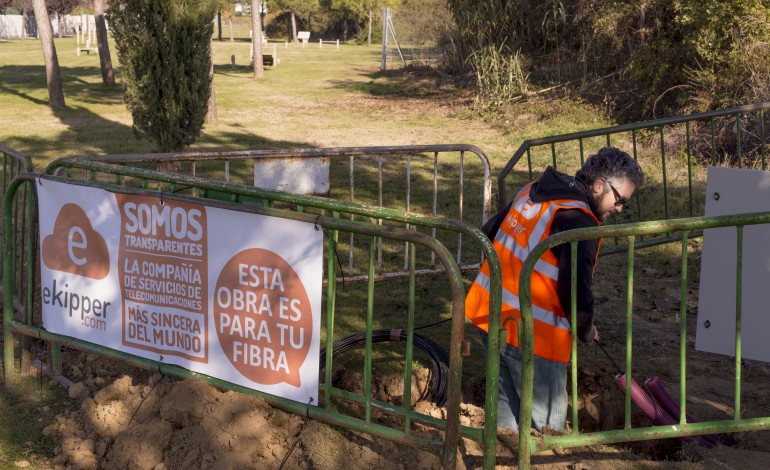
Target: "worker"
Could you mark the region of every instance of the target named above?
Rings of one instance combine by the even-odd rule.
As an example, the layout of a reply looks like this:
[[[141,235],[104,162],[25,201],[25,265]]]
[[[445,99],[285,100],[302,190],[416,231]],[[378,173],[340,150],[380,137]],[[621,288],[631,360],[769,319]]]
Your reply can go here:
[[[518,430],[521,384],[522,353],[518,346],[519,335],[517,322],[504,320],[511,316],[521,319],[518,291],[521,267],[529,252],[547,236],[573,229],[598,226],[613,213],[621,212],[636,189],[643,185],[644,174],[635,160],[626,153],[614,147],[604,147],[588,158],[573,178],[548,167],[539,179],[524,186],[509,205],[486,223],[483,229],[492,241],[502,268],[502,319],[506,328],[506,344],[500,344],[500,377],[498,389],[498,426]],[[534,267],[531,284],[534,325],[534,388],[531,426],[541,431],[545,425],[555,430],[566,430],[567,400],[567,379],[566,364],[570,358],[573,327],[570,323],[571,289],[571,251],[568,243],[547,250]],[[592,279],[601,240],[588,240],[577,243],[577,335],[582,342],[597,341],[599,337],[594,322],[594,299],[592,291]],[[478,327],[485,345],[488,333],[489,301],[489,263],[484,262],[466,297],[465,315]]]

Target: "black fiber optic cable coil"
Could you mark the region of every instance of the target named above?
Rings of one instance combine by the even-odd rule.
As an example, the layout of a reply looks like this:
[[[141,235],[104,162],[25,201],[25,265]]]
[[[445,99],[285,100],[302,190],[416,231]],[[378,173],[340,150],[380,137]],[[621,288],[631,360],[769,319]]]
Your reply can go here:
[[[432,370],[429,387],[428,400],[440,407],[445,405],[447,399],[448,379],[448,367],[449,357],[445,350],[431,339],[415,333],[413,337],[414,345],[428,356],[432,364]],[[340,354],[365,344],[366,338],[365,332],[359,332],[340,339],[333,343],[333,352],[332,357],[336,357]],[[396,329],[372,330],[372,344],[393,341],[407,342],[407,331]],[[321,372],[325,369],[326,361],[326,348],[320,351],[319,363]]]

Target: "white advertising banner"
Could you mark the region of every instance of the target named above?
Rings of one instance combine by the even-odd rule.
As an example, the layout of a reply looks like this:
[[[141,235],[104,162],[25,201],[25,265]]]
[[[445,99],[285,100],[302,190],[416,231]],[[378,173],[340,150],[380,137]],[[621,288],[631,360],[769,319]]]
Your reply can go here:
[[[313,224],[149,196],[112,193],[101,189],[38,179],[40,226],[42,306],[43,327],[47,330],[167,364],[173,364],[239,385],[305,403],[317,405],[323,246],[323,235]]]

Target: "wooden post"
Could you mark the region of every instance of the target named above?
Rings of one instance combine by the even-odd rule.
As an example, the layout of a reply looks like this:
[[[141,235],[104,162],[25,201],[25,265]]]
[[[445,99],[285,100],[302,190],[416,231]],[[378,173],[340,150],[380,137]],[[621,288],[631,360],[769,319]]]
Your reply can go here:
[[[261,78],[264,74],[264,69],[262,53],[262,43],[261,39],[262,33],[262,29],[260,15],[260,2],[257,0],[250,0],[251,10],[251,30],[252,28],[251,48],[253,57],[252,62],[253,74],[254,78]]]
[[[387,66],[387,49],[388,37],[387,24],[390,8],[383,8],[382,11],[383,12],[382,43],[381,65],[380,70],[386,70]]]

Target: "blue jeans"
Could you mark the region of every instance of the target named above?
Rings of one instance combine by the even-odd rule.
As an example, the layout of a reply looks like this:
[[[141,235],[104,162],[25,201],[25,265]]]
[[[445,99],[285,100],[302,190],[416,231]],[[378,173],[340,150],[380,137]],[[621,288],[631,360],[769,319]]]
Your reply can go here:
[[[566,430],[567,402],[567,375],[566,364],[534,356],[534,378],[532,412],[532,421],[531,426],[541,431],[543,426],[547,425],[556,430]],[[498,405],[497,426],[518,430],[520,403],[522,356],[521,350],[506,343],[501,345],[500,358],[500,373],[498,389]],[[486,353],[488,335],[486,331],[479,329]]]

